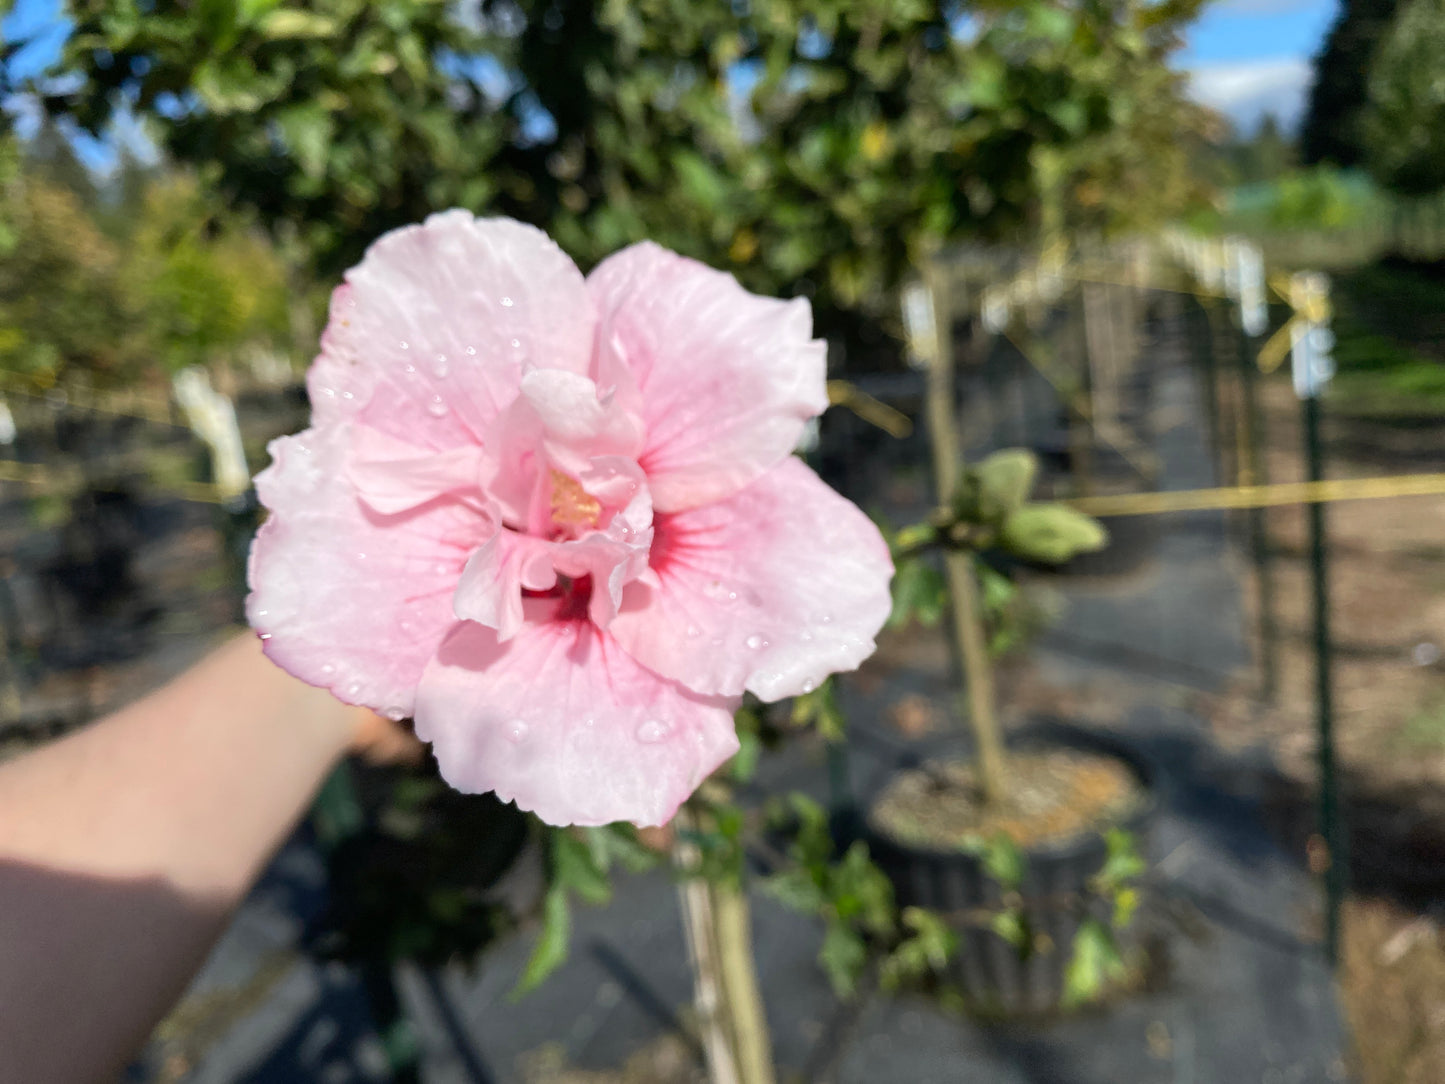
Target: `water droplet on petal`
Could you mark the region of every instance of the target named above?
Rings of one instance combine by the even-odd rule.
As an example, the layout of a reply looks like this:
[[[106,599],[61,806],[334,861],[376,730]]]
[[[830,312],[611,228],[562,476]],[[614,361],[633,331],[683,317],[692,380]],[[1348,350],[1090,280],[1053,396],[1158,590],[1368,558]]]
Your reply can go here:
[[[409,363],[404,366],[405,371],[409,374],[414,374],[416,371],[416,367]]]
[[[256,610],[256,617],[262,617],[267,616],[269,611],[264,609]]]
[[[331,664],[324,664],[321,669],[324,675],[330,675],[334,673],[336,668]]]
[[[476,356],[477,352],[476,348],[473,346],[469,346],[465,348],[465,352],[467,356]]]
[[[515,744],[521,743],[527,736],[529,732],[529,725],[523,720],[517,719],[511,721],[507,726],[505,732],[507,739]]]
[[[805,693],[811,693],[816,689],[817,685],[813,679],[806,679],[802,686],[802,691]]]
[[[764,646],[767,642],[760,636],[755,634],[750,636],[745,640],[746,646],[750,649],[757,650]]]
[[[445,403],[440,396],[434,396],[427,406],[428,413],[435,417],[439,418],[444,416],[448,413],[448,409]]]
[[[434,571],[438,574],[446,574],[452,570],[450,565],[446,562],[437,562],[434,567]]]
[[[273,634],[269,633],[260,633],[259,638],[263,641],[267,641],[272,638]]]
[[[437,354],[432,368],[435,375],[438,379],[445,378],[449,373],[449,362],[446,354]]]
[[[357,681],[352,681],[347,687],[347,694],[351,696],[356,696],[361,690],[361,683]]]
[[[667,737],[671,730],[670,725],[665,721],[653,719],[643,722],[638,728],[635,735],[638,741],[647,744],[657,743]]]
[[[831,623],[834,619],[832,614],[824,614],[820,619],[822,624],[827,624]]]
[[[505,296],[501,298],[501,303],[503,307],[512,308],[514,303],[512,298]]]
[[[515,349],[520,349],[522,345],[520,339],[512,338],[510,345]]]
[[[367,553],[358,551],[356,555],[358,560],[365,560],[367,557]]]
[[[687,635],[690,637],[695,637],[699,635],[701,631],[700,628],[694,625],[690,625],[687,629]]]
[[[344,391],[341,393],[341,397],[346,400],[354,400],[355,396],[351,391]]]
[[[400,350],[409,350],[410,346],[409,342],[403,340],[399,344]]]

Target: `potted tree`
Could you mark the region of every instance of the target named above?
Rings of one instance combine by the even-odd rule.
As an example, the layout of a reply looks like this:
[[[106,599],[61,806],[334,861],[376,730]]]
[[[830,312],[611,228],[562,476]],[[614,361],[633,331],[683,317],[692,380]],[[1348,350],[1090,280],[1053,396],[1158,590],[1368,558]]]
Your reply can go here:
[[[955,428],[950,323],[940,290],[932,290],[938,327],[929,364],[928,414],[939,509],[928,521],[899,531],[894,539],[899,609],[929,606],[930,582],[946,595],[972,739],[972,756],[967,761],[927,760],[894,775],[864,814],[864,830],[874,859],[891,880],[899,905],[934,912],[953,936],[946,976],[970,1006],[984,1011],[1013,1014],[1051,1011],[1094,998],[1125,973],[1131,944],[1119,934],[1130,925],[1137,896],[1133,883],[1142,870],[1137,841],[1148,832],[1153,806],[1150,767],[1123,745],[1076,728],[1050,725],[1005,743],[996,710],[987,628],[979,588],[980,554],[999,551],[1024,563],[1057,565],[1104,548],[1109,538],[1100,524],[1061,503],[1032,501],[1038,461],[1028,450],[999,451],[972,467],[962,462]],[[929,571],[935,554],[941,555],[943,577]]]

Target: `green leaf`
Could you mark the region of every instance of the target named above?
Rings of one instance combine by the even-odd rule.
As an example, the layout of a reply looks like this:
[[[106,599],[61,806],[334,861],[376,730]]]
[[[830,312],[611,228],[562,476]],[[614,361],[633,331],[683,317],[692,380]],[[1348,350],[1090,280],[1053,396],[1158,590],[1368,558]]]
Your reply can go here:
[[[259,27],[264,36],[274,40],[293,39],[316,39],[332,37],[337,31],[337,24],[332,18],[319,14],[291,8],[283,8],[269,12],[260,20]]]
[[[1137,843],[1132,833],[1118,827],[1109,829],[1105,837],[1107,852],[1105,863],[1095,878],[1096,882],[1106,889],[1120,886],[1142,875],[1148,867],[1137,851]]]
[[[1018,890],[1026,874],[1026,856],[1010,836],[1003,832],[998,832],[979,848],[980,857],[986,874],[1006,890]]]
[[[808,915],[816,915],[823,909],[827,901],[827,897],[822,888],[807,869],[797,868],[787,870],[761,880],[761,887],[764,892],[791,910]]]
[[[926,627],[936,626],[941,619],[947,601],[946,581],[940,572],[921,558],[912,558],[898,564],[893,583],[893,608],[887,623],[890,628],[904,627],[914,619]]]
[[[542,930],[522,975],[509,997],[515,1000],[536,988],[567,959],[570,941],[570,909],[566,892],[560,885],[554,885],[544,898]]]
[[[603,905],[611,899],[611,886],[604,870],[600,868],[588,843],[575,837],[568,830],[557,830],[552,835],[552,851],[553,885],[576,892],[585,902]]]
[[[957,952],[959,940],[956,932],[950,928],[942,917],[918,907],[908,907],[902,913],[902,923],[910,932],[883,961],[879,976],[885,989],[896,989],[902,982],[917,980],[932,972],[941,972]]]
[[[1125,967],[1112,934],[1108,928],[1094,918],[1085,918],[1075,936],[1071,958],[1065,970],[1063,1004],[1067,1009],[1092,1002],[1103,992],[1108,982],[1123,976]]]
[[[995,913],[991,918],[989,925],[992,930],[1007,942],[1022,956],[1026,954],[1031,944],[1031,938],[1027,922],[1022,912],[1016,908]]]
[[[1022,507],[1032,493],[1038,471],[1038,460],[1032,452],[1022,449],[1007,449],[990,454],[974,468],[978,483],[982,510],[989,518],[1006,516]]]
[[[837,703],[833,681],[829,679],[824,681],[818,688],[793,698],[792,724],[799,727],[812,725],[826,741],[839,741],[846,735],[846,721]]]
[[[744,783],[752,779],[755,773],[762,748],[762,743],[756,732],[740,731],[738,735],[739,749],[732,759],[730,767],[730,774],[735,782]]]
[[[325,173],[334,126],[332,116],[324,109],[313,102],[283,109],[277,115],[277,122],[283,136],[303,174],[314,179]]]
[[[818,958],[836,994],[840,997],[849,997],[855,991],[867,957],[866,945],[861,935],[842,923],[829,923]]]
[[[1066,562],[1080,553],[1101,550],[1108,542],[1108,533],[1097,520],[1061,504],[1039,503],[1023,506],[1004,521],[1000,541],[1006,550],[1027,559],[1056,564]]]

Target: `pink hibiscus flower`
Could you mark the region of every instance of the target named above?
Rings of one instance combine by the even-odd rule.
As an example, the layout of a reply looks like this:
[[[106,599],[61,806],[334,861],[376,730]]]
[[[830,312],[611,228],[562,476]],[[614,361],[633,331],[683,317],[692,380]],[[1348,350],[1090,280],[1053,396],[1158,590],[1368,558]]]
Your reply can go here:
[[[665,823],[702,780],[737,750],[732,714],[745,690],[769,701],[803,692],[866,658],[889,609],[890,555],[874,525],[791,454],[806,421],[826,408],[823,343],[812,340],[809,304],[754,297],[726,275],[647,243],[613,255],[586,278],[542,232],[516,222],[452,211],[382,237],[335,292],[320,354],[309,372],[313,427],[271,444],[272,464],[256,481],[270,513],[251,550],[249,616],[271,658],[296,676],[396,718],[412,716],[450,784],[465,791],[492,790],[554,824]]]

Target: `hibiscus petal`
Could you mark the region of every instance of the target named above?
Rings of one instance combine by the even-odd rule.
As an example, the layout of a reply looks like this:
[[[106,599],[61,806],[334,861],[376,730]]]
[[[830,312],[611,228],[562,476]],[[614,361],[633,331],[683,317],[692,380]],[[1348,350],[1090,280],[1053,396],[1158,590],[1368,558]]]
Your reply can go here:
[[[383,432],[436,451],[471,443],[516,396],[524,366],[537,365],[586,373],[593,353],[594,310],[578,269],[542,231],[507,219],[476,219],[466,211],[450,211],[380,237],[333,295],[329,324],[308,379],[315,417],[320,424],[355,414]]]
[[[556,604],[548,600],[528,600],[528,620],[516,637],[502,644],[492,630],[470,622],[456,628],[426,670],[416,697],[417,735],[431,742],[444,778],[460,791],[492,791],[552,824],[598,825],[619,821],[658,826],[671,819],[680,803],[738,748],[732,717],[735,699],[699,696],[644,669],[587,620],[555,620]]]
[[[703,694],[737,695],[745,689],[768,701],[809,691],[831,673],[854,669],[875,649],[873,639],[890,613],[891,558],[878,529],[851,503],[834,492],[801,461],[791,457],[731,499],[656,520],[652,560],[656,584],[641,579],[625,587],[622,607],[609,629],[620,644],[642,664]]]
[[[401,717],[411,714],[415,688],[425,666],[454,623],[451,596],[468,555],[490,530],[489,522],[475,505],[441,499],[407,515],[383,516],[364,506],[346,477],[348,426],[329,426],[272,442],[273,464],[255,479],[261,500],[273,513],[259,530],[250,555],[248,618],[265,640],[265,652],[288,672],[310,683],[329,688],[341,699]]]
[[[619,355],[632,372],[648,432],[641,460],[659,512],[681,511],[729,497],[787,457],[796,445],[807,420],[826,409],[825,345],[811,338],[811,310],[805,299],[784,302],[748,294],[731,276],[644,242],[609,257],[588,277],[587,286],[597,302],[601,330],[593,370],[600,382],[616,371]]]
[[[498,639],[504,641],[511,639],[520,628],[523,620],[522,590],[545,591],[555,586],[557,578],[552,558],[553,546],[544,540],[502,528],[475,552],[467,562],[453,598],[453,611],[459,619],[480,623],[496,630]]]
[[[366,458],[364,452],[354,447],[347,475],[363,501],[376,512],[393,514],[409,510],[449,493],[478,490],[484,460],[483,449],[477,445],[462,445],[447,451],[435,453],[426,452],[402,458]]]

